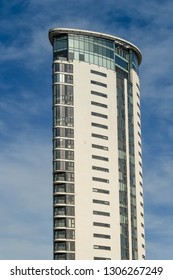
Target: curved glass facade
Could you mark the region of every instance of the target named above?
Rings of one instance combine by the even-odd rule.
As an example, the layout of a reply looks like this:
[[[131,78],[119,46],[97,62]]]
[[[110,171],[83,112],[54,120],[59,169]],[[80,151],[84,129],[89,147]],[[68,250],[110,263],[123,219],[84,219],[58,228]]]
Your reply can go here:
[[[61,34],[57,36],[53,37],[53,60],[66,60],[71,61],[75,60],[82,61],[92,64],[102,66],[108,69],[116,70],[116,66],[123,70],[127,72],[132,68],[138,73],[138,64],[139,64],[137,56],[134,51],[120,44],[115,43],[115,41],[110,39],[102,38],[94,36],[90,36],[77,34],[67,34]]]

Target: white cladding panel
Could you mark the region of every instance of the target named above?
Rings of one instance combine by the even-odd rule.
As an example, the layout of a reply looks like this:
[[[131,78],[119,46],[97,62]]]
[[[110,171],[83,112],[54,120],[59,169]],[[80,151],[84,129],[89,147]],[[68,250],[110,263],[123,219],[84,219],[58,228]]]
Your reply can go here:
[[[76,222],[75,226],[76,230],[76,259],[92,259],[95,257],[101,257],[115,259],[120,259],[120,232],[119,209],[119,192],[118,169],[117,125],[116,83],[116,77],[114,71],[86,63],[82,62],[74,61],[74,105],[75,109],[74,113],[75,165],[75,210]],[[99,234],[110,235],[110,239],[100,238],[93,238],[93,234]],[[91,94],[91,90],[107,94],[107,98]],[[102,211],[110,214],[110,216],[104,216],[93,214],[93,211]],[[107,136],[109,140],[92,137],[92,133]],[[91,73],[92,69],[104,73],[108,76],[104,77]],[[93,170],[92,166],[102,167],[109,170],[108,172]],[[105,83],[108,87],[92,84],[90,80]],[[99,113],[108,116],[104,118],[91,115],[91,112]],[[92,190],[95,189],[108,190],[109,194],[100,193]],[[93,105],[92,101],[107,105],[107,108]],[[107,128],[103,128],[92,126],[92,122],[107,126]],[[93,148],[92,144],[104,146],[108,150]],[[101,156],[108,159],[108,161],[99,160],[91,157],[93,156]],[[97,249],[97,246],[106,246],[111,248],[111,250],[105,250]],[[93,177],[99,178],[107,180],[107,182],[102,182],[94,181]],[[99,226],[95,226],[94,223],[101,223],[110,225],[110,227]],[[105,202],[105,204],[96,203],[92,200],[100,200]]]

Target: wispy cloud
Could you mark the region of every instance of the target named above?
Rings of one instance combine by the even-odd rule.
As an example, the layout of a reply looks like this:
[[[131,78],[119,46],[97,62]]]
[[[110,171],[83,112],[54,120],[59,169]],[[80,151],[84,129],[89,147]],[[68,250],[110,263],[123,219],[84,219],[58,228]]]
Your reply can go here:
[[[146,237],[147,259],[166,259],[172,259],[172,240],[173,226],[172,219],[171,215],[166,215],[167,212],[163,215],[160,214],[160,212],[156,213],[152,213],[152,209],[151,208],[151,213],[147,213],[145,216],[145,220],[147,228]],[[152,208],[152,203],[151,206]]]
[[[33,139],[23,138],[8,145],[1,153],[0,163],[1,177],[1,182],[0,189],[1,193],[0,204],[0,213],[1,231],[0,236],[1,244],[0,259],[30,259],[34,258],[43,259],[52,259],[51,252],[51,211],[50,207],[51,203],[51,151],[49,143],[44,141],[43,138],[36,135]]]
[[[145,172],[145,188],[146,196],[147,196],[146,200],[147,204],[152,203],[152,206],[164,207],[165,205],[168,209],[168,207],[172,207],[173,191],[172,185],[173,177],[172,169],[173,165],[173,156],[172,158],[167,155],[162,155],[162,153],[159,157],[158,155],[154,156],[154,155],[149,157],[150,162],[147,162],[148,167],[146,167]],[[170,214],[172,215],[172,211]]]

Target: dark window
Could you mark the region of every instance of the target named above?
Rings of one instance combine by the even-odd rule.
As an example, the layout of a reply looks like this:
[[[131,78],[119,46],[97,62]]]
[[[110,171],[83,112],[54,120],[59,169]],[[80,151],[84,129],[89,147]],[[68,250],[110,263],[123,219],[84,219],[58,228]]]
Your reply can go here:
[[[57,251],[66,251],[64,250],[71,251],[75,251],[75,242],[73,241],[58,241],[60,242],[55,242],[54,245],[54,250]]]
[[[99,117],[107,119],[109,117],[107,115],[95,112],[91,112],[91,115],[98,117]]]
[[[74,184],[72,183],[58,183],[60,184],[55,184],[54,187],[54,191],[55,193],[58,192],[70,193],[74,193]]]
[[[54,128],[54,129],[53,133],[54,132],[53,136],[56,137],[63,137],[74,138],[74,130],[69,128]]]
[[[98,138],[106,140],[108,140],[108,136],[98,134],[92,133],[92,137]]]
[[[67,45],[68,39],[67,35],[61,34],[63,35],[55,36],[53,42],[54,51],[57,50],[57,51],[67,49]]]
[[[93,234],[93,237],[100,238],[111,239],[110,235],[100,234]]]
[[[60,230],[55,230],[54,233],[54,239],[75,239],[75,231],[70,229],[58,229]]]
[[[73,65],[71,64],[58,63],[54,63],[53,67],[53,71],[56,72],[62,72],[73,73]]]
[[[97,222],[93,222],[94,227],[95,226],[104,227],[110,228],[110,224]]]
[[[99,200],[93,199],[93,203],[102,204],[106,205],[110,205],[110,202],[108,201]]]
[[[128,62],[127,62],[123,59],[116,55],[115,58],[115,63],[119,66],[125,69],[126,70],[128,70]]]
[[[54,210],[54,216],[61,215],[66,215],[66,207],[64,206],[58,206],[60,207],[55,207]]]
[[[111,247],[107,246],[94,245],[94,249],[107,250],[111,250]]]
[[[74,160],[74,151],[68,150],[63,150],[57,149],[59,150],[54,150],[53,153],[53,157],[54,161],[56,159],[65,159]]]
[[[69,85],[59,84],[55,84],[53,87],[53,102],[54,106],[56,104],[60,104],[73,105],[73,86]]]
[[[74,140],[68,139],[56,138],[58,139],[54,139],[53,142],[53,147],[54,149],[59,148],[60,148],[74,149]]]
[[[94,181],[106,183],[109,183],[109,180],[107,179],[100,178],[96,177],[92,177],[93,182]]]
[[[92,121],[91,125],[95,127],[103,128],[104,129],[108,129],[108,126],[96,123],[93,123]]]
[[[56,172],[54,175],[54,181],[69,181],[73,182],[74,180],[74,173],[72,172]]]
[[[74,204],[74,195],[57,195],[55,196],[54,197],[54,204]],[[60,209],[63,211],[65,210]]]
[[[109,190],[102,189],[94,188],[93,187],[93,192],[104,193],[105,194],[109,194]]]
[[[58,238],[62,239],[60,238],[66,238],[66,230],[64,229],[60,229],[62,230],[55,230],[54,233],[54,239],[60,239]]]
[[[65,227],[74,228],[75,226],[75,219],[70,217],[71,218],[55,218],[54,225],[54,227]]]
[[[115,68],[116,68],[117,75],[123,78],[124,78],[128,79],[128,73],[120,68],[116,66]]]
[[[74,207],[70,206],[59,206],[57,207],[54,208],[54,213],[55,217],[57,215],[61,215],[74,216],[75,214],[75,212]]]
[[[54,254],[54,259],[57,260],[66,260],[67,258],[66,259],[66,254],[64,253],[60,253],[58,254]]]
[[[136,85],[140,91],[140,88],[137,82]]]
[[[95,215],[108,216],[110,216],[110,213],[101,211],[98,211],[94,210],[93,213]]]
[[[53,60],[63,60],[67,61],[67,50],[62,50],[64,51],[55,51],[53,54]]]
[[[93,70],[91,70],[91,73],[94,74],[99,75],[105,77],[107,77],[107,73],[106,75],[105,73]]]
[[[65,75],[65,83],[73,84],[73,76],[71,75]]]
[[[85,61],[85,57],[84,54],[80,54],[79,52],[79,60],[81,61]]]
[[[140,105],[137,101],[137,105],[139,108],[140,110]]]
[[[64,218],[58,218],[56,219],[55,219],[54,223],[54,227],[66,227],[66,219]]]
[[[109,107],[105,104],[93,101],[91,101],[91,105],[99,106],[100,107],[106,108]]]
[[[100,145],[94,144],[92,144],[92,148],[103,149],[104,150],[108,150],[108,147]]]
[[[138,92],[136,93],[139,99],[140,99],[140,96]]]
[[[99,86],[106,87],[107,89],[107,84],[106,84],[100,82],[91,80],[91,84],[94,84]]]
[[[93,166],[92,167],[93,171],[94,170],[106,172],[109,172],[109,169],[103,167]]]
[[[73,76],[68,74],[60,73],[55,73],[53,76],[53,83],[66,83],[73,84]]]
[[[75,254],[73,253],[55,253],[54,255],[54,259],[57,260],[75,260]]]
[[[94,155],[92,155],[92,158],[95,159],[106,161],[109,161],[109,159],[105,157]]]
[[[63,171],[74,171],[74,162],[68,161],[54,161],[53,166],[54,171],[58,170]]]
[[[91,91],[91,94],[102,97],[107,98],[107,94],[102,93],[95,91]]]

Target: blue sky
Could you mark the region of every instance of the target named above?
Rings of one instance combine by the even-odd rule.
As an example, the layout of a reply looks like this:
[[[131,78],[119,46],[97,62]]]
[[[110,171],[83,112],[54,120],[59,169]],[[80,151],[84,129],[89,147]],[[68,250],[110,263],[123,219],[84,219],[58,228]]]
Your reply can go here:
[[[85,29],[108,33],[128,40],[137,45],[143,53],[143,60],[140,68],[141,86],[142,133],[143,139],[143,158],[145,209],[147,259],[173,259],[173,144],[173,80],[172,76],[173,62],[173,38],[172,34],[173,26],[173,2],[169,0],[162,1],[158,0],[144,1],[130,0],[101,0],[97,1],[89,0],[15,0],[11,1],[1,0],[0,15],[0,195],[0,259],[52,259],[52,213],[51,138],[51,69],[52,51],[47,34],[49,28],[58,27],[64,27]]]

